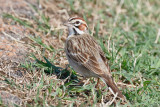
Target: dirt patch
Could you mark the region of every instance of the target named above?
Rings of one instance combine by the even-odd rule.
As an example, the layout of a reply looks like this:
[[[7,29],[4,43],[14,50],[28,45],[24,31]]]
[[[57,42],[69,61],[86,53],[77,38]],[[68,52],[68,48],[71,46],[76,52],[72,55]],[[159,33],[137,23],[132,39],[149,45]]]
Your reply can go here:
[[[61,49],[64,47],[64,43],[67,33],[65,33],[66,35],[58,37],[56,34],[49,35],[38,29],[39,27],[43,26],[43,24],[39,26],[37,25],[39,24],[33,24],[38,20],[43,22],[43,18],[40,17],[34,8],[39,8],[40,10],[45,8],[46,13],[44,14],[45,16],[50,18],[49,25],[51,22],[51,26],[50,30],[52,31],[54,30],[58,32],[59,29],[61,29],[61,24],[64,20],[65,19],[69,17],[66,11],[67,10],[61,10],[59,6],[57,5],[51,5],[57,3],[59,3],[54,1],[49,2],[41,1],[38,4],[37,0],[0,0],[0,81],[0,91],[0,96],[2,100],[3,103],[9,106],[13,106],[13,104],[20,105],[25,102],[23,101],[31,95],[25,95],[29,93],[28,92],[26,93],[21,90],[23,86],[24,83],[29,83],[33,79],[29,73],[27,73],[27,70],[20,67],[21,64],[25,63],[26,59],[31,52],[36,53],[38,58],[42,56],[38,56],[40,51],[43,50],[43,47],[39,46],[36,42],[28,38],[35,36],[39,37],[43,40],[41,41],[48,46],[52,46],[55,50]],[[60,57],[60,56],[64,56],[64,51],[58,51],[55,55],[55,65],[63,67],[68,63],[66,59],[64,57]],[[25,26],[17,22],[16,19],[14,21],[13,19],[4,17],[5,14],[13,15],[15,17],[21,20],[26,21],[31,21],[32,25],[32,28],[25,27]],[[53,52],[46,51],[45,56],[50,58],[53,56]],[[37,52],[37,50],[30,47],[31,44],[36,46],[35,47],[41,48],[39,52]],[[21,89],[20,90],[15,88],[16,87],[21,87]],[[38,19],[33,21],[33,17]],[[32,102],[32,100],[30,101],[26,101],[28,102]],[[32,96],[31,98],[28,99],[32,99]],[[31,96],[33,95],[32,93]]]
[[[16,104],[17,105],[21,105],[22,103],[22,99],[21,99],[18,97],[10,93],[4,91],[0,91],[0,95],[2,100],[4,104],[10,107],[14,106]]]
[[[32,8],[30,7],[28,2],[27,1],[19,0],[0,0],[0,80],[5,81],[8,79],[10,80],[13,79],[19,80],[21,81],[25,74],[23,69],[19,68],[20,64],[24,62],[29,52],[27,45],[22,39],[26,37],[26,35],[29,35],[29,33],[25,27],[18,24],[12,23],[13,22],[9,19],[5,19],[3,18],[3,14],[6,13],[12,14],[27,18],[31,18],[34,14],[34,12]],[[0,95],[3,103],[9,106],[13,106],[14,104],[19,105],[23,104],[22,103],[22,99],[20,98],[18,93],[11,91],[12,90],[16,91],[4,82],[0,82],[1,86],[0,85],[0,90],[4,90],[2,91],[0,91]],[[33,0],[32,3],[36,4],[35,0]]]
[[[34,11],[33,10],[30,6],[30,4],[35,4],[36,6],[36,0],[31,0],[33,1],[27,0],[1,0],[0,3],[0,14],[3,13],[13,13],[17,15],[27,17],[28,18],[33,16],[34,15]]]
[[[17,0],[1,0],[0,3],[0,60],[7,60],[15,62],[19,62],[19,63],[24,61],[24,59],[27,54],[27,49],[25,45],[20,40],[25,37],[26,34],[27,36],[26,28],[20,25],[15,25],[11,23],[11,20],[7,19],[2,19],[4,13],[7,13],[21,16],[26,17],[31,17],[33,14],[34,13],[32,8],[29,5],[27,1]],[[34,0],[33,1],[35,4]]]

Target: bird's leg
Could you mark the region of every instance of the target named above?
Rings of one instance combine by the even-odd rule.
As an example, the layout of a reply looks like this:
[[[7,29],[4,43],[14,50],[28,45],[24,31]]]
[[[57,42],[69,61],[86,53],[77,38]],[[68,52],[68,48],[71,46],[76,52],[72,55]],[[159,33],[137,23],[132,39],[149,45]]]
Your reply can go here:
[[[99,83],[99,77],[97,80],[97,85],[96,83],[95,88],[97,88]]]

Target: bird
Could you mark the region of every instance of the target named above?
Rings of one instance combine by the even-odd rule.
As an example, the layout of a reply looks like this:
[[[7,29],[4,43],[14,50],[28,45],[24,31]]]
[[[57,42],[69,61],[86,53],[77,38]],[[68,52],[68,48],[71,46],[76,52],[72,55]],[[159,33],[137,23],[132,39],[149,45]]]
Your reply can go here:
[[[104,53],[102,49],[98,43],[94,38],[94,37],[89,34],[88,30],[88,26],[86,22],[83,18],[79,17],[71,17],[64,23],[62,24],[68,28],[68,33],[69,31],[65,44],[65,49],[64,49],[70,66],[78,73],[82,75],[83,77],[88,78],[94,77],[99,79],[100,78],[111,90],[114,95],[118,94],[117,95],[117,97],[121,99],[125,99],[125,97],[119,89],[113,79],[109,65]]]

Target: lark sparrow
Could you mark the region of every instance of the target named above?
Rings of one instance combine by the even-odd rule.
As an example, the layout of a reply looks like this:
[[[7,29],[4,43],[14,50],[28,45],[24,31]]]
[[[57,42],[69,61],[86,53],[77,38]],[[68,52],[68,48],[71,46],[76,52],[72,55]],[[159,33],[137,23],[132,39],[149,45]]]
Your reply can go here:
[[[110,72],[110,69],[108,63],[107,65],[107,60],[100,46],[93,37],[89,35],[88,31],[88,27],[87,24],[84,19],[76,17],[72,17],[65,23],[63,24],[68,27],[69,33],[69,34],[66,40],[65,49],[66,55],[70,65],[74,70],[86,78],[91,77],[101,78],[108,86],[109,87],[113,90],[114,94],[118,94],[117,96],[123,99],[125,98],[121,92],[118,88],[114,81]]]

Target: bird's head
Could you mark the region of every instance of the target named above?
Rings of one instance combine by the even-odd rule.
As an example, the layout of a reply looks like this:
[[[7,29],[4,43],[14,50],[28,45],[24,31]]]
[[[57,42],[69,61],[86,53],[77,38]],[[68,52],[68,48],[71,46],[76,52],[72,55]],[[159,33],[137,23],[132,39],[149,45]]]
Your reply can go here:
[[[64,25],[68,27],[69,32],[69,36],[72,35],[78,35],[86,33],[88,33],[88,28],[87,24],[83,18],[75,17],[70,18],[66,23],[65,21]]]

